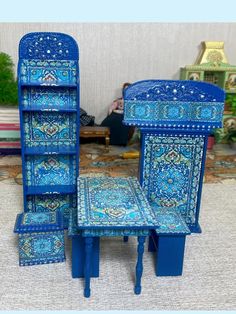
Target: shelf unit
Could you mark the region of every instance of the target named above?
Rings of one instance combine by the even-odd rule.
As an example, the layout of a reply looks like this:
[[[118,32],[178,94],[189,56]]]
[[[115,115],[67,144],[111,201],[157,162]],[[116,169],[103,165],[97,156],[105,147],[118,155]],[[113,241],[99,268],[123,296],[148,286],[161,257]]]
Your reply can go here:
[[[64,225],[67,229],[70,210],[76,207],[77,202],[76,197],[76,182],[79,172],[79,67],[78,63],[79,53],[77,44],[71,36],[62,33],[44,32],[27,33],[21,40],[19,46],[18,81],[21,135],[23,186],[24,202],[24,212],[60,211],[63,213]]]

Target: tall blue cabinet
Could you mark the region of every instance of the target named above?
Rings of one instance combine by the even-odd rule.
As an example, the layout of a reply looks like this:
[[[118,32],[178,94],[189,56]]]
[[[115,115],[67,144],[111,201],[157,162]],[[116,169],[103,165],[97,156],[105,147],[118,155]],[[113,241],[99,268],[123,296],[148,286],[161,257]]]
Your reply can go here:
[[[18,81],[21,134],[22,164],[24,204],[24,212],[30,212],[59,211],[63,213],[65,227],[68,226],[69,211],[76,207],[76,180],[79,170],[79,67],[78,63],[79,53],[77,44],[71,36],[62,33],[44,32],[27,33],[21,40],[19,46]]]

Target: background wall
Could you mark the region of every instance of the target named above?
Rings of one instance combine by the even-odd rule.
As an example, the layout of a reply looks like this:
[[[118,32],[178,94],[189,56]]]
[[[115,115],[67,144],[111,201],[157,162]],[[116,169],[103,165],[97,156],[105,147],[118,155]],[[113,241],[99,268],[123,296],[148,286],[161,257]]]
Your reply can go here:
[[[96,122],[100,123],[105,117],[109,106],[113,99],[121,96],[121,87],[124,82],[132,82],[145,79],[179,79],[179,68],[194,63],[200,51],[202,41],[224,41],[226,55],[230,64],[236,64],[236,23],[113,23],[0,23],[0,51],[5,52],[12,56],[15,65],[17,65],[18,44],[21,37],[28,32],[41,31],[48,31],[63,32],[72,35],[79,45],[80,50],[81,90],[81,107],[96,117]]]

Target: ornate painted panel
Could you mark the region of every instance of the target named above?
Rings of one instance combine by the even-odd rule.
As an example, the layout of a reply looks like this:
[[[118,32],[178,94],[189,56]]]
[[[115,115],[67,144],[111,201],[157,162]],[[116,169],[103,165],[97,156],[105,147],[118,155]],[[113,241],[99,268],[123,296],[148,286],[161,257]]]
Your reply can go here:
[[[205,102],[196,102],[164,101],[138,101],[126,101],[125,119],[126,123],[131,124],[144,124],[154,126],[165,127],[169,126],[174,127],[183,127],[194,128],[198,129],[201,128],[206,129],[210,128],[214,125],[216,127],[221,124],[221,119],[223,112],[224,107],[222,102],[207,103]],[[199,125],[193,125],[199,122]],[[211,125],[207,124],[211,123]]]
[[[22,109],[28,110],[32,109],[39,110],[52,111],[77,109],[77,94],[76,90],[72,88],[58,87],[54,89],[50,87],[39,87],[35,86],[35,87],[22,88]]]
[[[65,261],[64,242],[64,236],[63,232],[57,232],[45,232],[33,233],[27,234],[27,233],[19,235],[19,262],[20,266],[25,266],[29,265],[42,264],[50,263],[61,262]]]
[[[63,214],[64,220],[64,227],[68,227],[69,216],[71,211],[76,209],[77,201],[76,202],[77,195],[71,194],[67,194],[63,195],[39,195],[27,196],[27,211],[35,213],[36,212],[40,213],[43,212],[60,212]]]
[[[76,143],[76,138],[77,122],[75,113],[47,112],[26,112],[23,117],[24,137],[26,147],[32,147],[47,146],[54,147],[67,146],[75,147]]]
[[[51,85],[49,86],[58,85],[72,85],[76,86],[77,82],[77,65],[75,61],[69,60],[62,60],[58,61],[50,60],[28,60],[26,59],[21,61],[20,68],[20,80],[21,84],[42,85]]]
[[[79,228],[91,228],[96,229],[96,226],[110,228],[124,228],[148,229],[158,224],[152,211],[136,178],[132,177],[128,178],[116,178],[106,177],[94,178],[78,177],[78,212],[77,221]]]
[[[144,149],[143,172],[143,188],[150,202],[155,203],[157,209],[167,208],[175,210],[183,216],[188,224],[195,224],[197,211],[197,203],[200,180],[200,175],[202,164],[205,136],[195,136],[180,134],[155,134],[149,133],[144,135]]]
[[[20,43],[19,58],[22,59],[55,60],[78,60],[79,55],[78,48],[76,41],[70,36],[66,34],[54,32],[32,32],[34,33],[29,33],[22,37]]]
[[[213,128],[221,126],[224,107],[224,91],[214,85],[201,82],[191,81],[147,80],[134,83],[125,90],[124,97],[125,101],[124,106],[124,123],[128,125],[135,125],[142,128],[147,127],[151,128],[172,129],[183,129],[200,130],[208,132]]]
[[[26,156],[26,182],[27,186],[44,186],[49,185],[47,186],[58,185],[76,185],[76,160],[75,156],[66,155],[44,156],[37,155],[35,156]]]

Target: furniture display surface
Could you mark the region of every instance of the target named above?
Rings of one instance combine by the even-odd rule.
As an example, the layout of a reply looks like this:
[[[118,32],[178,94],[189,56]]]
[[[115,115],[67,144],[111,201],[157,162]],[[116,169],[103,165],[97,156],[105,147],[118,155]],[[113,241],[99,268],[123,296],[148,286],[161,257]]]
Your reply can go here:
[[[224,107],[224,91],[209,83],[190,81],[147,80],[134,83],[125,90],[124,99],[124,123],[141,129],[141,154],[139,172],[139,179],[148,200],[158,215],[163,210],[172,211],[183,218],[191,232],[202,232],[199,223],[200,204],[208,135],[213,129],[221,126]],[[171,266],[168,270],[160,271],[161,275],[177,275],[181,274],[180,268],[176,268],[174,274]],[[159,235],[156,231],[150,240],[157,246]],[[150,245],[150,251],[154,247]],[[184,248],[183,242],[180,247]],[[174,241],[174,237],[169,240]]]
[[[158,227],[158,222],[150,206],[147,201],[141,188],[136,178],[132,177],[125,178],[121,177],[112,178],[108,177],[93,178],[85,177],[80,177],[78,180],[78,211],[71,214],[71,218],[69,228],[69,234],[72,238],[72,277],[73,275],[73,268],[79,268],[84,267],[84,271],[79,272],[85,277],[85,284],[84,297],[90,297],[90,276],[98,276],[98,269],[97,264],[99,261],[99,238],[103,236],[138,236],[138,256],[136,268],[136,273],[135,294],[141,294],[142,259],[144,248],[145,237],[150,234],[150,229],[154,229]],[[73,251],[79,252],[80,247],[80,255],[76,256]],[[92,246],[95,241],[95,248]],[[77,239],[73,242],[74,237]],[[77,271],[76,275],[80,274]]]
[[[186,80],[203,81],[211,83],[225,90],[226,96],[224,110],[224,126],[229,118],[236,121],[236,65],[230,65],[225,54],[224,49],[224,42],[202,42],[202,49],[200,54],[194,65],[188,65],[180,69],[180,80]],[[227,132],[226,128],[218,128],[214,130],[215,139],[217,143],[223,143],[225,138],[226,138]]]
[[[105,138],[105,143],[106,151],[109,151],[110,137],[110,130],[108,127],[92,126],[81,126],[80,129],[80,137],[83,138]]]
[[[52,212],[58,210],[62,212],[64,217],[64,227],[68,228],[69,211],[76,206],[76,179],[78,175],[79,155],[79,69],[78,62],[79,54],[77,44],[73,38],[66,34],[49,32],[27,33],[21,40],[19,46],[18,81],[21,135],[23,184],[24,198],[24,212],[44,212]]]
[[[62,213],[58,212],[45,212],[41,213],[22,213],[17,215],[14,232],[19,234],[19,265],[22,266],[61,262],[65,261],[64,229],[63,222],[63,218]]]

